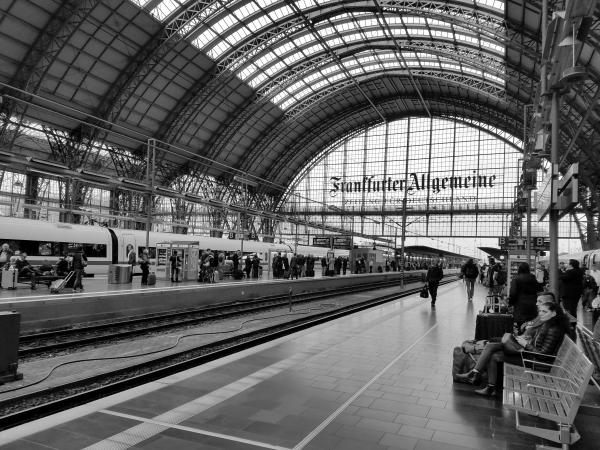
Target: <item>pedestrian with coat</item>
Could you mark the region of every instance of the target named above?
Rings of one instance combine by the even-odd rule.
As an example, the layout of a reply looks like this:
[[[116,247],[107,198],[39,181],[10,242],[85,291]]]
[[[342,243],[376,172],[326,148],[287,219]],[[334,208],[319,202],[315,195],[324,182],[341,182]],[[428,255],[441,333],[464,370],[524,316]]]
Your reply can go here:
[[[441,263],[437,263],[428,269],[425,280],[431,297],[431,308],[435,309],[435,305],[437,298],[437,294],[439,283],[443,277],[443,271],[441,265]]]
[[[250,276],[252,268],[252,260],[250,256],[251,255],[247,255],[245,261],[245,265],[244,270],[246,274],[246,279],[250,279]]]
[[[181,258],[178,254],[177,250],[173,250],[172,254],[169,259],[171,267],[171,277],[170,281],[173,282],[179,282],[179,275],[181,264],[182,263]]]
[[[538,293],[542,290],[539,285],[535,276],[531,273],[529,264],[524,262],[520,264],[516,275],[511,281],[509,293],[508,304],[513,307],[513,319],[519,329],[523,323],[534,319],[538,315],[537,304],[537,299]]]
[[[592,302],[597,295],[599,290],[597,282],[591,274],[590,270],[586,268],[585,273],[583,280],[583,287],[582,306],[586,312],[592,312]]]
[[[73,291],[74,293],[82,291],[84,288],[82,282],[85,267],[87,266],[87,259],[81,248],[78,248],[72,256],[72,268],[74,272],[74,278]]]
[[[461,269],[461,275],[465,281],[467,293],[467,297],[468,301],[472,301],[474,293],[474,285],[479,273],[478,267],[474,262],[473,258],[469,258],[466,262]]]
[[[575,318],[577,317],[577,308],[579,300],[583,292],[583,274],[579,266],[579,261],[574,259],[569,259],[567,266],[566,271],[560,274],[559,280],[562,286],[561,293],[561,303],[563,307],[569,314]]]
[[[150,262],[149,253],[148,249],[144,249],[142,253],[141,260],[139,264],[142,272],[141,283],[143,285],[147,285],[148,283],[148,278],[150,270]]]

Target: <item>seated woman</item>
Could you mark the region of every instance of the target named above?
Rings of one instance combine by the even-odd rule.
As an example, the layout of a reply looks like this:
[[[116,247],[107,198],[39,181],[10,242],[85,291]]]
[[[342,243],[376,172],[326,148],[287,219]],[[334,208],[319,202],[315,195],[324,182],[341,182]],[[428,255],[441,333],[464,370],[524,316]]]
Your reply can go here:
[[[525,324],[522,334],[515,338],[520,347],[518,350],[511,351],[504,345],[496,340],[487,343],[473,370],[467,373],[456,375],[459,379],[478,385],[483,370],[487,370],[488,378],[488,383],[486,387],[475,391],[478,395],[491,396],[496,394],[496,384],[499,364],[506,362],[517,365],[524,365],[522,352],[533,352],[548,355],[555,355],[564,337],[569,331],[569,321],[561,307],[552,301],[545,301],[538,306],[538,316],[534,321]]]

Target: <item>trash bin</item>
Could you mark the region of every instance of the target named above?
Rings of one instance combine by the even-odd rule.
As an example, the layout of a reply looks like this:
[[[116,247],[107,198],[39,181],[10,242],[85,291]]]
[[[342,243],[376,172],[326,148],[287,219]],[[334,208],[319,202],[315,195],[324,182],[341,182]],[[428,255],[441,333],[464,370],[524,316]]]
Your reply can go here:
[[[109,264],[108,281],[109,284],[123,284],[131,282],[131,273],[132,267],[128,264]]]
[[[0,382],[6,382],[23,379],[23,375],[17,372],[18,364],[18,353],[20,329],[20,313],[13,311],[0,311]]]

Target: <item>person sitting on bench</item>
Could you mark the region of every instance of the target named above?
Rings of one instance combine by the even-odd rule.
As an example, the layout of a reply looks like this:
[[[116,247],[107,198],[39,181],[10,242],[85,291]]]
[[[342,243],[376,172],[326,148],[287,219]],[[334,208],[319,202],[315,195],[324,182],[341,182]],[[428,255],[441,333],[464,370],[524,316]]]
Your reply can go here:
[[[523,365],[522,352],[534,352],[546,355],[555,355],[564,337],[569,331],[569,321],[561,307],[555,303],[547,301],[538,305],[538,319],[520,335],[515,338],[512,345],[507,345],[496,340],[487,343],[474,368],[470,372],[456,375],[458,379],[474,384],[478,384],[483,370],[487,370],[488,380],[487,386],[474,392],[479,395],[490,396],[496,395],[496,384],[499,364],[506,362],[517,365]]]
[[[18,277],[27,278],[31,278],[31,289],[36,289],[37,275],[37,271],[31,265],[27,259],[27,253],[22,252],[20,258],[16,261],[15,265],[18,272]]]

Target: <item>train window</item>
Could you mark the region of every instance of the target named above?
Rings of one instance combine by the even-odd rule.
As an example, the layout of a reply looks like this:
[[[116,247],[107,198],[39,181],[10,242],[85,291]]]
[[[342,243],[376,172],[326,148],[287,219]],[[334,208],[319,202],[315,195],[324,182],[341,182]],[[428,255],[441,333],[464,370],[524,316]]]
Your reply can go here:
[[[148,247],[149,253],[149,258],[151,259],[155,259],[156,257],[156,247]],[[140,246],[139,248],[138,246],[138,259],[141,259],[143,251],[145,248],[144,246]]]
[[[595,252],[592,256],[592,260],[591,264],[593,265],[596,264],[596,258],[597,254]]]
[[[585,254],[587,255],[584,255],[583,261],[583,265],[585,266],[589,265],[588,264],[589,255]]]
[[[107,255],[107,249],[105,244],[81,244],[82,249],[84,254],[88,257],[105,258]]]

